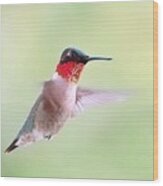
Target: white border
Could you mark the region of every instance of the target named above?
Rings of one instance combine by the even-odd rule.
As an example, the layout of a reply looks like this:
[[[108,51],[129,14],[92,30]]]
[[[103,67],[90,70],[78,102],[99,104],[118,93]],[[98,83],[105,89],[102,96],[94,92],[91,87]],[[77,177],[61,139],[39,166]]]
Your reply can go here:
[[[163,102],[162,98],[163,92],[163,85],[161,88],[161,84],[163,84],[163,60],[162,55],[163,57],[163,52],[161,52],[162,48],[163,39],[161,35],[161,34],[163,30],[163,23],[162,25],[163,19],[163,0],[157,0],[156,2],[160,3],[159,4],[159,180],[154,182],[148,181],[130,181],[110,180],[92,180],[62,179],[36,179],[16,178],[0,178],[0,185],[11,186],[27,186],[31,184],[33,184],[36,186],[52,186],[56,185],[65,186],[63,185],[70,186],[74,186],[79,185],[77,186],[86,185],[93,186],[91,185],[98,186],[109,186],[107,185],[116,186],[120,185],[129,186],[138,186],[159,185],[163,185],[163,167],[161,157],[163,157],[163,147],[162,149],[163,141],[162,127],[163,121],[163,114],[160,112],[163,111]],[[0,4],[5,4],[26,3],[35,3],[66,2],[91,2],[95,0],[42,0],[0,0]],[[97,0],[100,1],[105,1],[103,0]],[[118,1],[116,0],[111,0],[114,1]],[[117,0],[120,1],[124,1],[122,0]]]

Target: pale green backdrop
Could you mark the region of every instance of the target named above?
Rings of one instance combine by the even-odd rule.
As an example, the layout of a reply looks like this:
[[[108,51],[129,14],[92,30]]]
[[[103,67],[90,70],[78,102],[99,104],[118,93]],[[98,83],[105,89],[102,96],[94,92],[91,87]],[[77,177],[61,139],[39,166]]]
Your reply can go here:
[[[2,176],[29,177],[85,178],[110,179],[128,179],[153,180],[153,2],[121,2],[109,3],[84,3],[48,4],[32,5],[28,4],[20,5],[3,5],[1,9],[2,13],[2,100]],[[106,89],[128,90],[133,92],[132,96],[125,103],[96,107],[82,114],[78,117],[68,122],[56,138],[51,141],[43,141],[24,148],[19,149],[8,155],[4,154],[4,150],[14,138],[22,125],[33,103],[40,91],[43,81],[49,79],[52,75],[61,53],[64,48],[70,46],[75,46],[90,54],[111,56],[115,59],[110,63],[98,62],[89,64],[86,68],[81,78],[80,84],[84,86]]]

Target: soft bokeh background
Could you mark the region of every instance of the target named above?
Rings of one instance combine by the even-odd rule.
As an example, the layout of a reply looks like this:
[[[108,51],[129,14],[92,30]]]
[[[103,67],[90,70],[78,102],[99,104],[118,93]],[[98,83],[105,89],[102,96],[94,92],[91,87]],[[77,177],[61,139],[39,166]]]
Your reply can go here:
[[[115,3],[84,3],[25,5],[2,5],[2,12],[2,99],[2,176],[31,177],[85,178],[116,179],[130,179],[153,180],[153,2],[148,2],[144,3],[140,2],[117,2]],[[90,54],[112,56],[115,60],[111,63],[90,63],[86,68],[79,83],[84,86],[106,89],[128,90],[133,92],[132,96],[125,103],[98,107],[90,110],[82,114],[76,118],[68,122],[56,138],[49,142],[43,141],[24,148],[19,149],[9,155],[4,155],[4,150],[15,137],[40,90],[43,81],[49,79],[53,73],[62,51],[66,46],[75,46],[80,48]]]

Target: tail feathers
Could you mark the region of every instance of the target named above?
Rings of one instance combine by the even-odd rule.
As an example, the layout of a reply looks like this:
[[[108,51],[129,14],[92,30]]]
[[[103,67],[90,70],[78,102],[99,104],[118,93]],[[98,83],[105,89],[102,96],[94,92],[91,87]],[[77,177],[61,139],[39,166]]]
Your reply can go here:
[[[9,153],[18,147],[16,144],[16,143],[18,140],[19,139],[15,139],[5,151],[5,153]]]

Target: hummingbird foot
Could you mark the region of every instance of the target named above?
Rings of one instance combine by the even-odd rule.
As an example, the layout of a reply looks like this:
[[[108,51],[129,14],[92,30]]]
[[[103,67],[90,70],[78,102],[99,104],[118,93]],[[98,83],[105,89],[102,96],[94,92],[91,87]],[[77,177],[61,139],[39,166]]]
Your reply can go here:
[[[52,135],[49,135],[45,136],[46,139],[49,140],[51,139]]]

